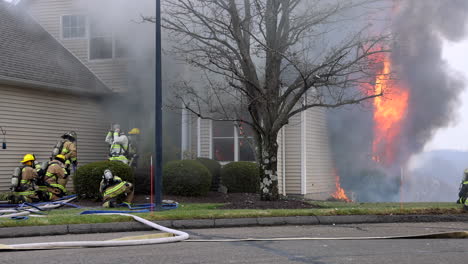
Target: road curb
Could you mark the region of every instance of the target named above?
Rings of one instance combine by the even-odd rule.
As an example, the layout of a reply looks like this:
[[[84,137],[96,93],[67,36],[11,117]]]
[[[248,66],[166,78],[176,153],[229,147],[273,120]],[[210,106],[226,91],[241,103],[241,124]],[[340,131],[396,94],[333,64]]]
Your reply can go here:
[[[259,226],[296,225],[323,225],[377,223],[441,222],[468,222],[468,214],[463,214],[459,215],[357,215],[335,216],[302,216],[280,217],[268,217],[248,218],[214,219],[171,220],[157,221],[156,223],[163,226],[177,229],[216,228],[228,227]],[[153,230],[149,227],[137,222],[119,222],[115,223],[84,224],[62,225],[40,226],[10,227],[0,228],[0,238],[28,237],[37,236],[76,234],[119,232],[132,231],[142,231]]]

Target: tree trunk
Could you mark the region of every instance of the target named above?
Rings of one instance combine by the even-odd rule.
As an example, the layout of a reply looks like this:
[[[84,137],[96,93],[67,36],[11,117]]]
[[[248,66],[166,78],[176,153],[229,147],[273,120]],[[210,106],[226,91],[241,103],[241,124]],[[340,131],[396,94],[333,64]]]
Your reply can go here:
[[[278,148],[277,137],[277,133],[271,133],[264,137],[260,137],[261,142],[258,142],[258,145],[261,146],[259,158],[260,172],[260,186],[261,200],[278,200],[279,198],[278,182],[277,165],[277,158]]]

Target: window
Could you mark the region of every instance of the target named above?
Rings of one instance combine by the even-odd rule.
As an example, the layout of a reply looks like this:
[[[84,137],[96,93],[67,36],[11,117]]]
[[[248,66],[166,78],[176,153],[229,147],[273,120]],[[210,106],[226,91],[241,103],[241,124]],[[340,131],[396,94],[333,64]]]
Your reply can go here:
[[[92,20],[90,24],[89,60],[98,59],[102,59],[123,58],[128,56],[127,44],[124,38],[120,38],[113,33],[112,26],[104,21]]]
[[[86,36],[86,16],[82,15],[64,15],[66,16],[62,16],[62,38],[64,39],[85,38]]]
[[[253,137],[253,133],[248,125],[242,125],[236,126],[233,122],[227,121],[213,121],[213,131],[212,135],[213,145],[213,159],[220,161],[255,161],[255,155]]]

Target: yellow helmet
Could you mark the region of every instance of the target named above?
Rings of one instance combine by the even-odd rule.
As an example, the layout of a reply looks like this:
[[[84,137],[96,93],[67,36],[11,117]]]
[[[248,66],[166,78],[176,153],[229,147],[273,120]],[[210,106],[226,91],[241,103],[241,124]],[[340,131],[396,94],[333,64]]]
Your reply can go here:
[[[55,156],[56,159],[60,159],[64,161],[66,160],[65,156],[61,154],[59,154]]]
[[[25,163],[29,161],[35,161],[35,156],[32,154],[27,154],[23,157],[23,161],[22,159],[21,163]]]
[[[130,130],[128,134],[140,134],[140,130],[138,128],[134,128]]]

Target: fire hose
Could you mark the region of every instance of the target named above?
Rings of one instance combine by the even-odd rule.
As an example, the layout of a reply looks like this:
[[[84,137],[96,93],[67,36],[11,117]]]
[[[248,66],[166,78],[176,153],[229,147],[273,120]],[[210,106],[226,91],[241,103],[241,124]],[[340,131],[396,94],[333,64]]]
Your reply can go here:
[[[142,236],[121,238],[120,239],[103,241],[81,241],[59,242],[32,243],[24,244],[0,245],[0,250],[27,250],[50,249],[78,247],[106,247],[125,246],[144,245],[166,243],[176,242],[185,240],[189,238],[188,234],[184,232],[164,227],[142,218],[134,215],[122,213],[102,213],[101,215],[115,215],[128,216],[139,222],[158,230],[167,233]]]

